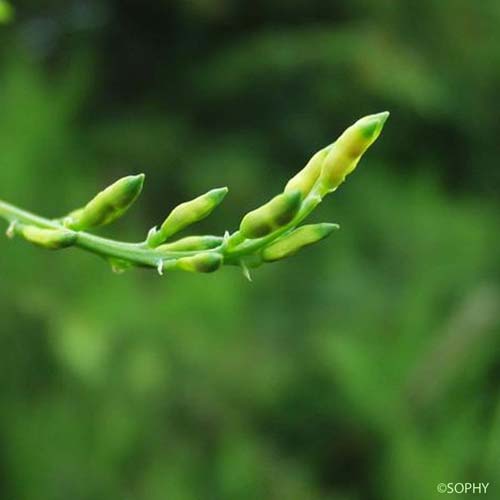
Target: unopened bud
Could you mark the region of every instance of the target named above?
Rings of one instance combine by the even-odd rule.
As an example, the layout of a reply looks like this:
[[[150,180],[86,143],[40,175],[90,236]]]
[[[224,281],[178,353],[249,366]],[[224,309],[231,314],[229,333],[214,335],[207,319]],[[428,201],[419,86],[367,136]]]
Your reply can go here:
[[[178,259],[176,263],[176,268],[186,271],[208,273],[213,272],[220,268],[223,262],[223,258],[220,254],[212,252],[204,252],[206,253],[201,253],[191,256]]]
[[[156,251],[160,252],[165,251],[165,252],[174,251],[188,251],[212,249],[215,248],[223,243],[223,237],[207,235],[205,236],[191,236],[180,239],[171,243],[164,244],[156,247]]]
[[[320,223],[321,224],[304,225],[277,240],[262,251],[262,257],[265,262],[270,262],[286,258],[293,255],[303,248],[319,241],[327,237],[335,230],[339,228],[338,224]]]
[[[246,214],[242,220],[240,226],[241,235],[249,239],[259,238],[267,235],[279,228],[289,223],[295,216],[301,205],[302,195],[298,189],[292,191],[279,194],[264,205]]]
[[[151,231],[147,239],[148,246],[156,247],[168,239],[169,237],[187,227],[205,218],[222,202],[228,191],[227,187],[214,189],[192,200],[183,203],[174,208],[170,213],[158,231]]]
[[[323,162],[332,146],[332,145],[322,149],[314,154],[303,169],[301,170],[287,182],[284,192],[290,192],[296,190],[300,191],[303,197],[307,196],[320,176],[322,168]]]
[[[70,228],[76,230],[85,230],[108,224],[122,216],[130,207],[138,197],[142,189],[145,177],[143,173],[135,176],[128,176],[120,179],[96,195],[86,206],[71,213],[65,220],[65,225]]]
[[[344,181],[346,176],[354,170],[358,163],[361,157],[371,144],[377,139],[381,132],[384,124],[390,114],[387,111],[382,113],[365,116],[346,129],[329,151],[323,163],[320,179],[324,193],[330,192],[334,190]]]
[[[61,249],[71,246],[76,242],[77,234],[73,231],[66,229],[46,229],[28,225],[18,224],[15,229],[17,234],[21,235],[26,240],[38,246],[49,249]]]

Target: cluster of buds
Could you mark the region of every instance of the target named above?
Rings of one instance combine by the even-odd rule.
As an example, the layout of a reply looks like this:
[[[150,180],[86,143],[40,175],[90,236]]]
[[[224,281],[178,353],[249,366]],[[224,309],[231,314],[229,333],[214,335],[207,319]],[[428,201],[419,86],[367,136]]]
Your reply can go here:
[[[299,190],[304,198],[309,195],[313,188],[317,188],[317,194],[322,196],[335,190],[356,167],[363,154],[373,144],[380,134],[389,115],[388,112],[365,116],[346,129],[340,137],[333,143],[314,154],[305,167],[287,182],[284,193]]]
[[[161,225],[150,230],[143,243],[124,243],[91,235],[88,231],[113,222],[125,214],[141,193],[144,182],[144,174],[123,177],[99,193],[84,206],[59,219],[51,220],[36,216],[0,201],[0,215],[12,222],[7,234],[21,236],[28,241],[44,248],[57,249],[75,246],[103,256],[109,260],[115,269],[123,269],[134,266],[152,267],[161,272],[176,269],[198,272],[213,272],[224,264],[241,266],[248,277],[248,268],[286,258],[330,235],[339,225],[323,223],[300,226],[301,222],[308,216],[327,194],[335,190],[355,168],[364,153],[380,134],[389,113],[385,112],[364,117],[353,124],[333,143],[314,154],[305,167],[289,180],[282,192],[263,205],[248,213],[242,218],[238,232],[221,236],[188,236],[171,242],[173,236],[195,223],[207,217],[224,199],[228,191],[226,187],[211,190],[200,196],[177,206],[169,213]]]

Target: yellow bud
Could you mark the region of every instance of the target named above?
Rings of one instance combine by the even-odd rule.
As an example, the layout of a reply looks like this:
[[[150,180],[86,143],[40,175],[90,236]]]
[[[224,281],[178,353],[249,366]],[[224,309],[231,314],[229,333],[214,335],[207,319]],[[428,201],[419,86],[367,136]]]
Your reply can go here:
[[[197,254],[189,257],[184,257],[177,260],[176,265],[177,268],[185,271],[209,273],[218,270],[224,261],[220,254],[211,252]]]
[[[370,115],[363,117],[347,129],[344,132],[334,144],[328,153],[323,163],[320,179],[324,192],[329,192],[334,190],[344,181],[346,176],[354,170],[361,157],[371,144],[377,139],[381,132],[384,124],[389,115],[388,111],[378,114]]]
[[[307,196],[320,176],[322,168],[323,162],[332,146],[331,144],[327,147],[322,149],[314,154],[303,169],[288,181],[284,191],[289,192],[296,190],[300,191],[303,197]]]
[[[28,241],[38,246],[53,250],[65,248],[74,244],[77,238],[77,233],[74,232],[67,229],[45,229],[34,226],[18,224],[15,228],[16,232]]]
[[[142,189],[144,181],[144,174],[129,176],[120,179],[96,195],[86,206],[71,213],[65,221],[65,225],[70,228],[76,230],[85,230],[108,224],[120,217],[126,212],[138,197]]]
[[[151,232],[147,240],[149,246],[156,247],[168,239],[169,237],[190,225],[199,221],[205,218],[222,202],[228,191],[227,187],[214,189],[192,200],[182,203],[173,209],[163,223],[160,230]]]
[[[282,237],[264,249],[262,253],[262,257],[264,261],[269,262],[282,259],[293,255],[303,248],[319,241],[330,235],[335,230],[339,227],[337,224],[321,223],[319,224],[305,225],[298,228],[286,235]]]
[[[257,238],[265,236],[277,229],[289,223],[296,214],[301,205],[302,195],[299,190],[292,191],[279,194],[264,205],[246,214],[242,220],[240,226],[241,235],[246,238]]]

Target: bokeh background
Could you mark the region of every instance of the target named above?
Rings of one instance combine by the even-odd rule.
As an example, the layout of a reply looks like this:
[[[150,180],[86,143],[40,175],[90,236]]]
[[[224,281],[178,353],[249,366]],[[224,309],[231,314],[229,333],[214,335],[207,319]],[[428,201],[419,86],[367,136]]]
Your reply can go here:
[[[145,193],[129,215],[101,234],[137,241],[176,204],[216,186],[229,185],[230,193],[223,205],[194,232],[235,229],[242,214],[273,196],[310,156],[360,116],[388,109],[392,113],[381,138],[368,152],[354,175],[312,215],[312,220],[340,222],[342,229],[335,236],[287,261],[259,268],[250,284],[232,267],[211,275],[173,273],[162,278],[142,269],[114,276],[103,261],[74,249],[56,254],[36,249],[19,240],[0,239],[0,497],[11,500],[190,499],[425,500],[439,497],[435,486],[441,482],[490,482],[487,498],[500,498],[500,264],[499,260],[500,124],[500,3],[496,0],[420,0],[414,3],[385,0],[158,0],[15,1],[15,17],[0,27],[0,198],[52,217],[70,211],[121,175],[146,172]]]

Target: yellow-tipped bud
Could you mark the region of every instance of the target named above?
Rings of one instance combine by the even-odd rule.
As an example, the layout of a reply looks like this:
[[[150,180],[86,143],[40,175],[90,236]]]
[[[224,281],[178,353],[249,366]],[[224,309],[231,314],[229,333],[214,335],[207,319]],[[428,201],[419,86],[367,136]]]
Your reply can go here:
[[[71,213],[65,221],[65,225],[70,228],[76,230],[85,230],[108,224],[120,217],[127,211],[137,198],[142,190],[145,176],[142,174],[132,176],[128,176],[120,179],[96,195],[86,206]]]
[[[320,178],[320,180],[324,193],[333,191],[344,181],[346,176],[354,170],[358,163],[361,157],[371,144],[377,139],[381,132],[385,122],[389,115],[388,111],[376,114],[365,116],[356,122],[345,131],[333,145],[323,162]]]
[[[168,239],[169,237],[187,227],[205,218],[222,202],[228,191],[227,187],[214,189],[192,200],[182,203],[173,209],[163,223],[159,230],[150,232],[147,241],[149,246],[156,247]]]
[[[285,188],[284,192],[291,192],[296,190],[300,191],[303,197],[307,196],[320,176],[324,160],[332,146],[330,145],[314,154],[303,169],[299,171],[296,175],[289,180]]]
[[[303,248],[319,241],[327,237],[340,226],[336,224],[324,223],[319,224],[304,225],[279,239],[262,251],[262,259],[267,262],[279,260],[293,255]]]
[[[301,205],[302,195],[298,189],[293,191],[281,193],[262,206],[246,214],[242,220],[240,226],[240,232],[243,237],[252,239],[262,237],[289,223],[295,216]]]
[[[221,254],[210,252],[197,254],[193,256],[180,258],[176,263],[176,268],[186,271],[208,273],[213,272],[220,268],[223,262]]]
[[[16,233],[20,235],[29,242],[41,247],[54,250],[68,247],[73,245],[76,241],[77,237],[77,233],[74,232],[67,229],[45,229],[34,226],[26,225],[16,225],[15,229]]]
[[[207,235],[203,236],[191,236],[180,239],[171,243],[164,244],[156,247],[156,251],[160,252],[165,251],[165,252],[176,251],[188,251],[212,249],[222,244],[224,240],[223,237]]]

